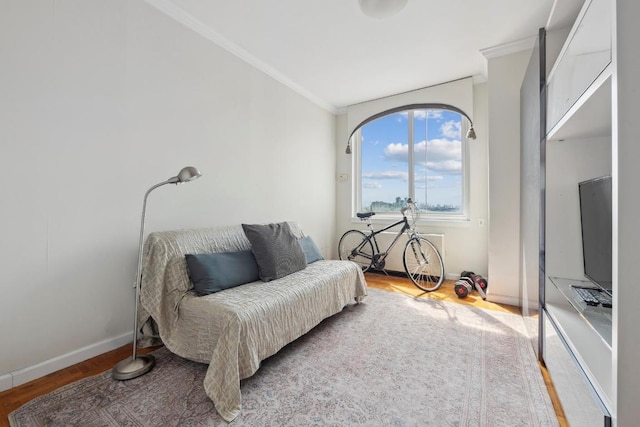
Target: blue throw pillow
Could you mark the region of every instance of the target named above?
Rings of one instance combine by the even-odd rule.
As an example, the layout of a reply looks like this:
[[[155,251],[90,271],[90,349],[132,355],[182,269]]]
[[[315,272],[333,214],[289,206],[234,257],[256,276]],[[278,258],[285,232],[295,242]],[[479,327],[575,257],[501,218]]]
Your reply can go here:
[[[185,255],[190,277],[196,292],[199,296],[206,295],[247,283],[259,280],[258,267],[255,258],[250,250],[243,251],[219,253],[197,254],[189,254]]]
[[[298,240],[304,252],[307,264],[310,264],[316,261],[324,259],[319,249],[315,243],[309,235],[305,237]]]

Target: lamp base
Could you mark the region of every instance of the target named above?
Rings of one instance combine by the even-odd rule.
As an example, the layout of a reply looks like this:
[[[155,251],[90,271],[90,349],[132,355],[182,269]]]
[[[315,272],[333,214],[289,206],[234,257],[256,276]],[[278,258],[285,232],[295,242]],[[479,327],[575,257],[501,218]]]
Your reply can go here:
[[[143,355],[138,355],[134,358],[130,357],[119,362],[112,370],[112,377],[117,380],[127,380],[139,377],[150,371],[155,365],[155,359],[153,355],[147,354]]]

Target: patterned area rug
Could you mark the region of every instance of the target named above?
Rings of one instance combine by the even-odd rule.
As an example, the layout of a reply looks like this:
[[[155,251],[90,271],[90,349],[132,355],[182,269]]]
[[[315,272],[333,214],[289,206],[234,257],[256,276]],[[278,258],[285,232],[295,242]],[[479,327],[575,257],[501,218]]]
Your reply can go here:
[[[557,421],[521,316],[428,299],[417,299],[401,294],[371,289],[362,304],[349,306],[267,360],[254,376],[242,382],[242,412],[231,426],[306,426],[310,425],[429,426],[557,426]],[[226,426],[201,386],[207,366],[179,358],[163,348],[155,352],[158,364],[150,373],[137,379],[121,382],[112,380],[109,372],[74,383],[27,403],[9,416],[12,427],[42,426]]]

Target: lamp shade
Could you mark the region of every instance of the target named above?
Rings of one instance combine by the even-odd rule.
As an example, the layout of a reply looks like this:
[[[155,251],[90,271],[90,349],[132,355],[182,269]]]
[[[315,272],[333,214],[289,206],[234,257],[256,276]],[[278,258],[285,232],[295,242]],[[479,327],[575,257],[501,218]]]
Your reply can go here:
[[[200,171],[196,168],[191,166],[187,166],[182,169],[179,173],[177,177],[178,177],[179,182],[186,182],[199,178],[201,175]]]
[[[202,175],[196,167],[188,166],[181,169],[177,176],[170,178],[166,183],[173,183],[177,184],[179,183],[188,182],[198,178]]]
[[[468,139],[475,140],[477,137],[474,128],[472,123],[468,130],[466,136]]]

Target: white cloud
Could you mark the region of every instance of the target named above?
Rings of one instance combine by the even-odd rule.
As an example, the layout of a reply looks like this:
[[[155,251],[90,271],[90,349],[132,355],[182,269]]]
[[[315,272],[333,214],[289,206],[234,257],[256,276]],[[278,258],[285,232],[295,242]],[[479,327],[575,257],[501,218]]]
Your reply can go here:
[[[429,112],[428,118],[430,118],[441,119],[443,116],[443,112],[445,111],[441,110],[431,109]]]
[[[415,180],[415,182],[437,182],[443,180],[444,178],[443,176],[439,175],[426,176],[422,175],[416,175]]]
[[[433,139],[428,141],[422,141],[415,144],[414,153],[415,158],[418,163],[426,164],[419,160],[427,158],[426,165],[433,171],[454,172],[461,170],[461,144],[460,140]],[[385,146],[384,155],[386,160],[408,163],[408,145],[400,143],[392,143]]]
[[[377,182],[364,182],[362,185],[363,188],[374,189],[381,189],[383,185]]]
[[[383,179],[381,180],[390,179],[401,179],[405,181],[408,180],[408,172],[396,171],[384,171],[382,172],[366,172],[362,174],[362,178],[369,179]]]
[[[461,153],[461,143],[459,140],[434,139],[427,141],[422,141],[415,144],[414,151],[414,156],[419,159],[424,157],[427,152],[429,161],[452,160],[450,159],[459,160]],[[391,143],[384,149],[385,158],[389,160],[395,160],[404,162],[408,162],[408,145],[400,143]]]
[[[452,160],[461,160],[461,140],[432,139],[427,142],[423,141],[416,144],[415,151],[416,158],[425,157],[425,148],[428,154],[427,159],[430,162],[436,162]]]
[[[387,145],[384,150],[384,155],[387,160],[395,160],[400,161],[406,163],[408,162],[408,145],[400,143],[392,143]]]
[[[461,171],[462,164],[460,160],[445,160],[447,161],[433,162],[427,162],[427,166],[431,171],[443,173],[457,173]]]
[[[442,119],[443,115],[443,110],[437,110],[431,109],[429,110],[414,110],[414,118],[420,120],[425,120],[426,118],[433,119]],[[404,112],[397,113],[406,119],[408,116],[408,111],[402,111]]]
[[[444,137],[456,139],[456,138],[460,138],[461,130],[460,121],[451,120],[446,122],[441,125],[441,132]]]

